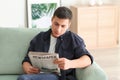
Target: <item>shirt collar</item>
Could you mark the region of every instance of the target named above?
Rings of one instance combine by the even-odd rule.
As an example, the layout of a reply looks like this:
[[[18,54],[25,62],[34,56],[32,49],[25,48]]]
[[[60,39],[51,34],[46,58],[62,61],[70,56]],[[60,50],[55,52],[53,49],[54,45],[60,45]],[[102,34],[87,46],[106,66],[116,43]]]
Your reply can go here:
[[[49,30],[45,32],[44,39],[45,40],[51,39],[50,38],[50,37],[52,30],[50,28]],[[68,29],[64,34],[58,37],[58,39],[63,39],[64,36],[68,34],[67,33],[70,31]]]

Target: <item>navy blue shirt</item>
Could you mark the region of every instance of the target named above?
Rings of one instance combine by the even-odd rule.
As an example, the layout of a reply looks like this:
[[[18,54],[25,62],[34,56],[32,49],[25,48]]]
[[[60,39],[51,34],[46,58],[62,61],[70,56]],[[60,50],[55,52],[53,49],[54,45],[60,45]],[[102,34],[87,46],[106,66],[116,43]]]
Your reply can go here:
[[[66,31],[66,33],[57,38],[57,41],[55,47],[55,52],[58,53],[60,58],[64,57],[65,58],[69,59],[70,60],[77,59],[84,55],[88,55],[90,57],[91,61],[92,62],[93,62],[93,58],[86,48],[85,49],[85,45],[83,39],[76,34],[70,31]],[[48,52],[50,44],[50,40],[51,30],[50,28],[49,30],[45,32],[41,32],[32,39],[30,43],[30,48],[29,46],[28,53],[29,51],[44,52]],[[75,69],[69,69],[67,70],[61,70],[61,75],[60,79],[61,78],[60,80],[77,80],[75,76],[76,75],[75,73]],[[31,63],[29,58],[28,55],[26,55],[23,61],[24,62],[29,62]]]

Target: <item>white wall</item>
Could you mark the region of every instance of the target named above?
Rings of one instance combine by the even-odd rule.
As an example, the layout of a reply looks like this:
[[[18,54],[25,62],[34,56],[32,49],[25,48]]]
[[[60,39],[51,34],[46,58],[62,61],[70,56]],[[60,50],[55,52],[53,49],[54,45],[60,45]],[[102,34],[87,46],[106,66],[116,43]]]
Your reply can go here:
[[[26,0],[1,0],[0,3],[0,27],[26,27],[27,25],[27,19],[26,4]],[[90,0],[63,0],[61,1],[63,6],[65,6],[69,7],[70,5],[77,4],[88,4],[88,1]],[[120,3],[120,0],[105,0],[102,2],[107,3],[108,3],[108,4],[113,2],[115,1]]]
[[[26,20],[27,22],[26,18],[27,20],[26,15],[26,4],[25,0],[1,0],[0,3],[0,27],[21,27],[26,26],[26,22],[27,24]]]

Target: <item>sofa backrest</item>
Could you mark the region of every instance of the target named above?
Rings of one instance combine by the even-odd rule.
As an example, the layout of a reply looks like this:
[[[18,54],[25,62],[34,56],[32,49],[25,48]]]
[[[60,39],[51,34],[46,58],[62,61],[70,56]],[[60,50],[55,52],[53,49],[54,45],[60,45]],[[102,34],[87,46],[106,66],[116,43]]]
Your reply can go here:
[[[49,30],[47,29],[39,29],[35,28],[37,29],[30,28],[32,29],[24,28],[0,28],[0,74],[22,74],[23,72],[21,63],[25,55],[26,55],[29,44],[32,38],[36,35],[41,31]]]

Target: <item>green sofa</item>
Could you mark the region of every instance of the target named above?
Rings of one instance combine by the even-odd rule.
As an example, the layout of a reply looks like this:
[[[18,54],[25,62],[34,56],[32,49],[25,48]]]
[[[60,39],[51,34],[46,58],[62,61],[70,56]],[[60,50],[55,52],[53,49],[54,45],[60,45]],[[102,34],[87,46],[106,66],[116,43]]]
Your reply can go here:
[[[30,28],[32,29],[24,28],[0,28],[0,80],[17,80],[17,77],[22,74],[23,74],[23,70],[22,69],[21,63],[27,51],[29,44],[29,43],[34,36],[41,31],[48,30],[46,29],[36,29]],[[92,65],[86,68],[82,69],[77,69],[76,71],[78,80],[108,80],[106,75],[104,71],[94,62]]]

